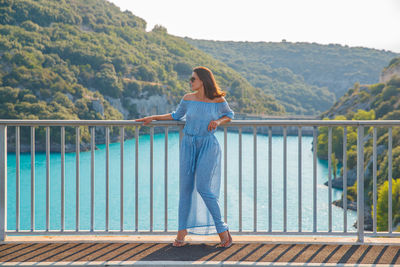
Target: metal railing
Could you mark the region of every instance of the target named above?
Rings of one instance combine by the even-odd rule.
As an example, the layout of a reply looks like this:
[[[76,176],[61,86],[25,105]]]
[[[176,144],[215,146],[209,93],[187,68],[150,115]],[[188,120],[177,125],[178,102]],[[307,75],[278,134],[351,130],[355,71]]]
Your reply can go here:
[[[400,126],[400,121],[377,121],[277,120],[235,120],[220,127],[224,129],[224,160],[223,164],[224,172],[223,190],[224,194],[224,219],[227,220],[228,190],[227,130],[231,127],[238,128],[238,160],[239,190],[238,194],[239,208],[239,229],[233,234],[290,235],[357,235],[358,241],[362,242],[365,236],[398,236],[398,232],[393,232],[392,225],[392,127]],[[138,228],[138,221],[139,213],[138,202],[139,157],[139,133],[141,124],[133,121],[90,121],[86,120],[76,121],[44,120],[0,120],[0,242],[8,235],[29,235],[33,234],[62,235],[71,234],[75,235],[122,234],[173,234],[177,233],[168,229],[168,190],[167,186],[168,176],[168,137],[169,127],[178,127],[180,140],[182,139],[184,122],[168,121],[160,121],[149,123],[150,145],[150,220],[149,230],[143,231]],[[20,205],[19,200],[21,192],[19,188],[20,174],[20,127],[30,127],[31,153],[31,166],[35,166],[35,129],[39,126],[45,127],[46,145],[46,230],[35,230],[35,192],[34,188],[35,180],[35,167],[31,168],[31,230],[20,230]],[[120,141],[120,210],[120,231],[109,230],[109,214],[110,210],[109,195],[109,161],[110,127],[120,127],[120,140],[124,140],[125,130],[127,126],[135,128],[135,229],[124,229],[124,203],[123,199],[124,177],[124,142]],[[375,211],[373,215],[373,232],[364,231],[364,128],[373,127],[372,135],[373,141],[373,210],[377,211],[377,127],[388,128],[388,232],[377,232],[377,217]],[[343,127],[344,131],[343,138],[343,231],[332,231],[332,164],[330,156],[332,152],[332,127]],[[65,177],[65,127],[76,127],[76,230],[66,230],[64,222],[65,210],[65,195],[64,191]],[[287,131],[288,127],[297,127],[298,131],[298,227],[297,231],[287,231]],[[328,231],[317,231],[317,145],[318,127],[328,127]],[[164,208],[165,212],[164,231],[153,230],[154,197],[153,186],[154,173],[153,150],[154,127],[164,127],[165,148],[164,161],[164,179],[165,183],[164,194]],[[283,231],[272,231],[272,171],[273,167],[272,131],[273,127],[283,127]],[[94,230],[94,205],[95,193],[94,189],[95,175],[95,127],[105,127],[106,171],[105,230]],[[268,135],[268,193],[268,227],[266,231],[257,229],[257,147],[257,129],[261,127],[266,127]],[[90,173],[91,194],[90,199],[90,231],[80,230],[79,203],[80,126],[90,127],[90,148],[91,152]],[[60,127],[61,138],[60,142],[61,166],[61,230],[50,230],[50,127]],[[312,202],[313,216],[312,231],[304,231],[302,227],[302,178],[302,137],[303,129],[311,127],[313,135],[313,157],[312,186],[313,198]],[[253,231],[243,231],[243,199],[242,195],[243,181],[242,137],[243,129],[249,129],[253,128],[253,167],[253,197]],[[353,232],[347,232],[347,127],[357,127],[357,230]],[[16,179],[16,211],[7,210],[7,127],[15,127]],[[7,212],[16,212],[16,230],[7,229]]]

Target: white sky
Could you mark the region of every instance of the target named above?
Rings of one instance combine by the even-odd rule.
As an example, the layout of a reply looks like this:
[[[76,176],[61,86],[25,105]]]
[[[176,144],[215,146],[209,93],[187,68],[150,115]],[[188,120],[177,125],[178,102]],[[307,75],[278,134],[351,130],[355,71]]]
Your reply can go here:
[[[157,23],[166,27],[169,34],[197,39],[241,41],[254,41],[279,42],[284,39],[289,42],[314,42],[322,44],[327,44],[331,43],[388,50],[400,53],[400,0],[202,0],[198,1],[184,0],[108,0],[120,7],[122,11],[127,9],[147,22],[147,31],[151,30]]]

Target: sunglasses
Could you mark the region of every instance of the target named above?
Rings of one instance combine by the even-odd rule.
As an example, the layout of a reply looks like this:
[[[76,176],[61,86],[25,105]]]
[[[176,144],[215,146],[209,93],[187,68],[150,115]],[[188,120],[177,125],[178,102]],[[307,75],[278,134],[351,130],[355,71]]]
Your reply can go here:
[[[196,79],[195,77],[192,77],[188,80],[193,83]]]

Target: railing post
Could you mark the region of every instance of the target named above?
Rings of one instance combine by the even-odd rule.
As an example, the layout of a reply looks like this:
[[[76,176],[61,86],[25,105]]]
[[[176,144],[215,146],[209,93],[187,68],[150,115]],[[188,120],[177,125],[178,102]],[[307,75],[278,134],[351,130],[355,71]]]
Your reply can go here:
[[[7,228],[7,126],[3,125],[0,125],[0,242],[5,240],[5,232]]]
[[[357,149],[357,242],[364,243],[364,155],[363,142],[363,138],[364,126],[358,126]]]

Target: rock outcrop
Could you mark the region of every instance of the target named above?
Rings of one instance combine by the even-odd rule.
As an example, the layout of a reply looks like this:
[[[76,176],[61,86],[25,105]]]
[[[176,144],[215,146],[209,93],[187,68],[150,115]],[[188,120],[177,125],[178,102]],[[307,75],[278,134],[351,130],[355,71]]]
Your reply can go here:
[[[400,62],[399,64],[395,64],[388,67],[387,69],[383,70],[380,76],[380,83],[386,83],[391,79],[396,76],[399,78],[400,78]]]
[[[364,230],[368,231],[372,231],[373,229],[373,220],[371,214],[371,207],[367,206],[369,205],[364,205]],[[347,204],[347,209],[355,211],[357,211],[357,202],[349,201],[348,199]],[[340,199],[335,201],[332,203],[336,206],[343,208],[343,203],[342,199]],[[353,226],[356,228],[357,228],[357,221],[356,221]]]
[[[176,109],[177,105],[171,104],[166,95],[152,95],[147,98],[143,99],[143,98],[139,99],[133,98],[127,98],[127,102],[131,105],[135,105],[137,113],[141,115],[142,116],[146,116],[158,114],[162,114],[169,113]],[[126,118],[124,112],[120,111],[120,112],[124,114],[124,118]],[[119,107],[115,108],[119,109]]]

